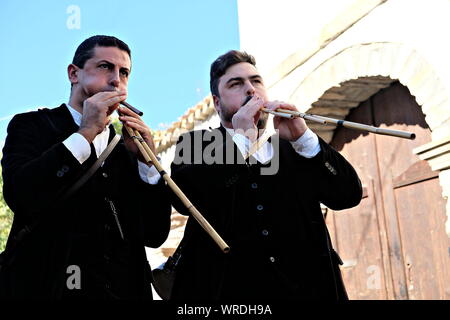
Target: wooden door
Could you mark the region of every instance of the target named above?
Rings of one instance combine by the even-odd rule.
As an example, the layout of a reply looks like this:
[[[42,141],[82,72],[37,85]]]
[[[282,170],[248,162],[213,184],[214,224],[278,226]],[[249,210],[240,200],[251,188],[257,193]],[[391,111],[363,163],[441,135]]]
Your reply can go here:
[[[335,246],[345,263],[342,269],[345,282],[351,299],[450,299],[450,265],[449,252],[450,242],[445,230],[445,205],[437,173],[432,171],[426,161],[422,161],[411,151],[416,147],[431,141],[431,134],[420,108],[406,87],[396,82],[353,109],[346,119],[352,121],[393,129],[412,131],[417,135],[414,140],[364,133],[344,128],[337,129],[331,144],[351,162],[357,171],[362,181],[364,189],[363,199],[360,205],[352,209],[333,212],[327,215],[327,221]]]

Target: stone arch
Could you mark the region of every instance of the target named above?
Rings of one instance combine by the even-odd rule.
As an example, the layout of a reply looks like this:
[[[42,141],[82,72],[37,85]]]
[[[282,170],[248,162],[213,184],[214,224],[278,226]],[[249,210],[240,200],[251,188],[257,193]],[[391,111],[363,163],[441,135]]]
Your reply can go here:
[[[307,106],[299,111],[342,119],[346,117],[350,110],[393,82],[398,81],[407,87],[416,100],[425,115],[425,120],[431,130],[432,142],[417,148],[413,151],[422,159],[427,160],[433,170],[439,171],[439,178],[443,197],[446,201],[450,196],[450,98],[447,90],[432,65],[418,52],[413,48],[403,43],[385,42],[373,42],[353,45],[342,50],[320,64],[302,80],[290,96],[289,101],[298,106]],[[311,128],[327,142],[331,141],[336,127],[310,124]],[[446,232],[450,238],[450,201],[447,201],[446,209],[447,213]]]
[[[445,130],[450,122],[450,112],[448,117],[441,117],[445,110],[450,110],[450,103],[447,91],[432,66],[413,48],[401,43],[379,42],[373,43],[359,44],[349,47],[339,52],[322,63],[311,72],[296,88],[288,100],[299,106],[309,106],[306,112],[340,119],[344,119],[350,110],[366,100],[381,89],[389,86],[392,82],[397,80],[407,87],[416,99],[426,117],[426,121],[433,133],[440,129]],[[311,124],[312,128],[327,141],[331,141],[335,127]]]

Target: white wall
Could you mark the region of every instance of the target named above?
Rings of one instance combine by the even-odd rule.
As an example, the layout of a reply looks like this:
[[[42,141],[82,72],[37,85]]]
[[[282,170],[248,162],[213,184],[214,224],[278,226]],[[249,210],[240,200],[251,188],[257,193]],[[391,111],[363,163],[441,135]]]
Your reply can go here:
[[[306,42],[317,41],[322,27],[329,22],[356,0],[238,0],[238,15],[240,39],[240,48],[255,56],[258,68],[263,74],[273,68],[290,54],[305,46]]]
[[[405,44],[415,50],[429,62],[437,72],[440,79],[450,93],[450,70],[449,66],[450,42],[447,38],[447,34],[450,29],[450,0],[389,0],[376,8],[310,59],[294,72],[303,74],[296,76],[296,81],[291,81],[292,74],[284,80],[277,84],[277,88],[271,88],[270,94],[275,93],[277,99],[286,99],[297,84],[319,65],[342,50],[355,44],[375,42],[395,42]],[[345,12],[345,8],[358,1],[341,0],[333,1],[324,0],[308,1],[282,0],[239,0],[238,4],[241,39],[241,49],[247,50],[256,57],[259,70],[265,75],[273,71],[280,63],[299,49],[310,45],[305,39],[309,41],[319,41],[320,31],[334,18],[334,14]],[[263,23],[260,30],[261,21],[271,21],[278,22],[269,24]],[[252,6],[259,9],[251,10]],[[274,28],[267,32],[268,28]]]

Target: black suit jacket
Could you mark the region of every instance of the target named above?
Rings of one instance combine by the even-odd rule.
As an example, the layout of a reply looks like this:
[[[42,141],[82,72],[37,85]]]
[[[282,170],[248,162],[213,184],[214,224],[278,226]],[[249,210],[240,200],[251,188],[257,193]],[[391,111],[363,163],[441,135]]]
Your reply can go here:
[[[195,220],[189,219],[185,234],[186,242],[178,267],[173,294],[173,300],[254,300],[319,299],[338,300],[347,298],[338,265],[340,259],[332,248],[327,229],[321,211],[320,202],[334,210],[345,209],[356,205],[361,201],[362,191],[360,181],[354,169],[340,154],[319,138],[321,150],[314,158],[308,159],[297,154],[288,141],[272,139],[275,156],[269,164],[245,162],[226,130],[222,127],[209,131],[199,131],[187,133],[180,138],[172,167],[172,178],[185,192],[192,202],[231,247],[230,253],[224,254],[199,226]],[[216,159],[222,158],[222,163],[212,163],[211,159],[203,160],[212,152]],[[176,208],[183,214],[189,214],[183,206],[175,201]],[[262,169],[276,168],[278,163],[278,170],[268,170],[273,174],[262,174]]]
[[[168,234],[170,226],[170,204],[163,181],[156,185],[146,184],[139,178],[136,156],[128,152],[122,139],[102,166],[73,196],[61,203],[60,198],[96,160],[96,155],[91,144],[91,157],[81,165],[63,144],[64,140],[79,129],[65,105],[50,110],[46,109],[17,115],[10,122],[3,152],[2,164],[4,185],[3,190],[5,200],[14,213],[14,219],[6,250],[14,244],[14,239],[24,227],[34,225],[37,221],[36,227],[14,248],[12,265],[8,268],[11,297],[52,298],[151,298],[150,282],[151,276],[145,253],[144,246],[157,247],[163,243]],[[81,288],[68,288],[67,282],[73,271],[69,266],[78,266],[81,273]],[[112,212],[111,201],[115,208],[124,236],[123,240],[120,235],[118,224]],[[110,142],[116,132],[111,124]]]

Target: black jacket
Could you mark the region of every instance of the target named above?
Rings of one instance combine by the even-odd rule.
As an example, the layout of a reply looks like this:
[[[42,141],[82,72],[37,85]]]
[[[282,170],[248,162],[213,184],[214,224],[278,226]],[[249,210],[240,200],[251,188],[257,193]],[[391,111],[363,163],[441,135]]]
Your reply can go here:
[[[97,159],[91,144],[91,157],[81,165],[62,142],[79,129],[65,105],[50,110],[46,109],[17,115],[10,121],[2,159],[4,185],[3,190],[5,200],[14,213],[14,220],[5,252],[13,247],[18,233],[26,227],[36,225],[10,253],[11,258],[6,269],[10,297],[51,298],[151,298],[151,277],[144,246],[159,247],[167,237],[170,226],[170,207],[166,187],[162,181],[156,185],[145,184],[139,177],[137,159],[127,151],[122,139],[109,156],[102,167],[70,198],[61,203],[60,198]],[[77,266],[81,272],[81,289],[68,289],[67,282],[74,272],[70,266]],[[124,237],[120,235],[118,224],[112,213],[111,202],[115,208]],[[111,125],[110,142],[115,133]]]
[[[335,211],[357,205],[361,201],[362,191],[360,181],[354,169],[340,154],[319,138],[321,150],[314,158],[308,159],[297,154],[288,141],[272,139],[275,156],[269,164],[263,165],[255,161],[251,164],[245,162],[225,129],[221,127],[210,131],[199,131],[186,134],[180,138],[172,167],[172,177],[192,202],[230,246],[231,252],[225,255],[193,219],[189,219],[185,235],[186,243],[178,266],[172,300],[222,301],[227,300],[285,300],[316,299],[339,300],[347,298],[338,265],[340,259],[332,248],[320,206],[321,202]],[[194,158],[200,154],[206,155],[211,152],[223,158],[223,164],[204,162]],[[278,160],[278,169],[267,175],[261,169],[275,168]],[[184,214],[189,214],[180,203],[175,203],[178,210]],[[235,164],[226,164],[227,160],[234,159]],[[195,140],[195,135],[207,137]],[[194,141],[203,141],[198,145]]]

